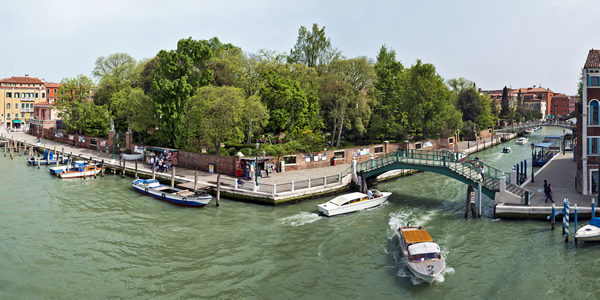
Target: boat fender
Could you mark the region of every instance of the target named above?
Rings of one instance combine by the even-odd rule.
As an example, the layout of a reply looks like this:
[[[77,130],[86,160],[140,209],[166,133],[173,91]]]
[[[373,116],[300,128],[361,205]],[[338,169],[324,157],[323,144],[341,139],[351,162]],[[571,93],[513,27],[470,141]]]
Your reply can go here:
[[[186,197],[184,197],[183,196],[182,201],[186,202],[184,201],[187,201]]]
[[[162,193],[161,197],[164,198],[165,198],[165,193]]]
[[[144,192],[147,193],[148,193],[148,188],[145,188]]]

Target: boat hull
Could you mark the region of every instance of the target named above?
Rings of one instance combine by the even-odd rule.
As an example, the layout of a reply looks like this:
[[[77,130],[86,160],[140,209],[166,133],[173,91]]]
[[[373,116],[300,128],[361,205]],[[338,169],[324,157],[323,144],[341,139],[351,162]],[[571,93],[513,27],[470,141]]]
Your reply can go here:
[[[416,277],[426,282],[431,283],[434,281],[437,276],[441,274],[441,273],[445,267],[445,261],[443,260],[432,262],[409,262],[407,258],[405,257],[409,271]]]
[[[576,231],[575,238],[582,241],[600,241],[600,228],[589,224],[582,227]]]
[[[52,165],[57,163],[57,160],[53,160],[41,159],[43,160],[39,160],[39,163],[41,165]],[[37,165],[38,163],[35,159],[30,159],[32,158],[28,159],[28,163],[31,165]],[[64,159],[59,159],[58,162],[60,163],[64,163],[68,162],[68,159],[66,158]]]
[[[68,171],[56,174],[59,178],[63,179],[78,178],[96,176],[102,170],[98,167],[92,169],[88,169],[85,171]]]
[[[331,216],[345,214],[376,207],[384,203],[388,199],[391,194],[390,192],[383,192],[383,196],[376,198],[347,205],[341,206],[328,206],[328,203],[318,205],[319,214],[330,217]]]
[[[445,268],[446,264],[444,259],[438,246],[424,229],[420,227],[409,227],[402,227],[397,229],[397,234],[402,255],[409,271],[416,277],[426,282],[431,283],[440,275]],[[434,246],[428,246],[429,251],[422,252],[418,254],[426,254],[426,258],[419,260],[419,258],[410,259],[409,248],[425,244],[434,245]],[[425,237],[421,236],[422,240],[410,240],[406,239],[403,230],[411,231],[416,230],[425,232]],[[434,254],[435,259],[430,258],[428,254]]]
[[[193,196],[187,197],[165,192],[139,184],[134,183],[133,186],[134,190],[144,195],[150,196],[160,200],[168,202],[179,205],[193,207],[204,207],[212,200],[212,196],[208,195]]]

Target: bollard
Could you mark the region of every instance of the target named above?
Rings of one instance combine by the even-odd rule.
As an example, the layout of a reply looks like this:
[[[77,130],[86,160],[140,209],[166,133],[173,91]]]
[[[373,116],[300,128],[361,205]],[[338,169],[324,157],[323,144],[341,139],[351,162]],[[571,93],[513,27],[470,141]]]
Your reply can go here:
[[[555,203],[552,203],[552,207],[551,222],[551,229],[554,230],[555,226],[555,216],[556,210]]]
[[[568,242],[569,230],[569,203],[568,199],[565,198],[564,201],[565,208],[564,213],[564,224],[565,238],[565,242]]]
[[[595,202],[594,198],[592,198],[591,203],[591,214],[592,218],[595,217]]]
[[[574,209],[574,231],[576,234],[577,230],[577,204],[575,204]],[[576,235],[575,233],[574,235],[574,239],[575,243],[577,242]]]

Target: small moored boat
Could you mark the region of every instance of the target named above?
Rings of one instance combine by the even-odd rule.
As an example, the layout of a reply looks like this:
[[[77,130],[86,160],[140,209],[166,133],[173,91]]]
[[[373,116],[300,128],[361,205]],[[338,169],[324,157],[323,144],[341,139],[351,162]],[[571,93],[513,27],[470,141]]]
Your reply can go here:
[[[599,217],[595,217],[590,220],[589,224],[586,225],[577,230],[575,234],[575,239],[578,239],[584,241],[600,241],[600,219]]]
[[[445,261],[443,257],[439,246],[428,233],[426,230],[421,227],[408,226],[398,228],[397,233],[401,250],[404,257],[405,257],[408,269],[418,278],[429,283],[433,282],[436,277],[441,274],[445,267]]]
[[[515,142],[518,144],[519,144],[523,145],[528,143],[528,138],[522,137],[521,137]]]
[[[212,196],[204,192],[195,192],[184,189],[161,185],[159,181],[154,179],[144,180],[146,179],[135,179],[132,184],[133,188],[138,192],[152,197],[172,203],[185,206],[203,207],[212,200]]]
[[[513,150],[509,147],[504,147],[502,151],[502,153],[509,153]]]
[[[101,166],[82,162],[73,162],[73,166],[67,169],[62,172],[58,172],[55,170],[55,175],[62,179],[71,178],[76,178],[96,176],[101,170]]]
[[[363,193],[357,192],[347,194],[339,196],[325,203],[318,205],[319,214],[327,216],[331,216],[349,213],[374,207],[380,205],[386,201],[392,193],[390,192],[383,192],[373,189],[373,197],[369,199],[368,195]]]

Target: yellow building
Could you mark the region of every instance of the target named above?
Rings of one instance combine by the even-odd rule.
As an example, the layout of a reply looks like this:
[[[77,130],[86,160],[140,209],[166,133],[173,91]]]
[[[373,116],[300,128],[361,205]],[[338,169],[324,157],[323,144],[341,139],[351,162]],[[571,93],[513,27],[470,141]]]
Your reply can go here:
[[[46,93],[45,82],[37,78],[30,77],[26,73],[25,77],[17,77],[5,78],[0,80],[0,120],[2,120],[2,125],[12,130],[23,131],[27,131],[29,127],[29,119],[33,118],[34,108],[34,103],[47,102]]]

